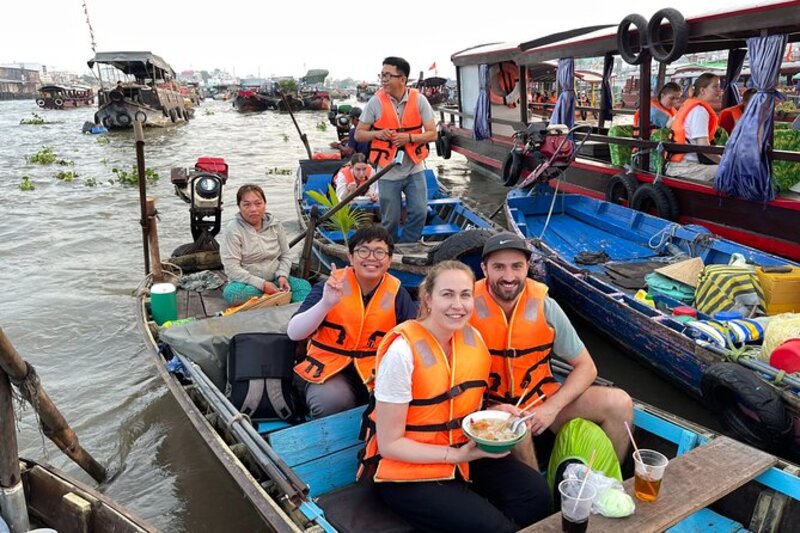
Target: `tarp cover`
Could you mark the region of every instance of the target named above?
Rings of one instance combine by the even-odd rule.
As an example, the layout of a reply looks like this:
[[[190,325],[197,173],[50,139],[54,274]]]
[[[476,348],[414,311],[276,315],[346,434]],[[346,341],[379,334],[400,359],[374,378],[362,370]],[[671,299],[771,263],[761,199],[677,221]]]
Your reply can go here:
[[[127,51],[123,52],[98,52],[95,57],[87,62],[90,69],[94,68],[94,63],[108,64],[113,66],[126,74],[133,75],[137,78],[153,78],[153,67],[162,71],[174,78],[175,74],[170,65],[159,56],[147,51]]]
[[[161,334],[161,339],[177,352],[198,364],[220,390],[225,390],[226,378],[226,369],[229,341],[235,335],[241,333],[261,332],[272,333],[286,333],[286,328],[291,317],[299,307],[299,303],[291,304],[242,312],[222,317],[215,317],[170,327]]]

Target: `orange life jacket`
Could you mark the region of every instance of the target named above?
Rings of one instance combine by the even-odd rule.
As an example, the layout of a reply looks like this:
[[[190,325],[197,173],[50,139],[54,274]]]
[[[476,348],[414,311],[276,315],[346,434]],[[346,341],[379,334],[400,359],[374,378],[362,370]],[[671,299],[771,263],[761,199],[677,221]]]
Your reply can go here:
[[[719,123],[719,120],[713,107],[706,102],[697,98],[691,98],[686,100],[676,114],[671,127],[674,135],[674,142],[686,144],[687,142],[685,126],[685,122],[688,115],[691,110],[698,106],[704,107],[708,113],[709,117],[708,126],[708,138],[710,143],[713,140]],[[686,154],[681,153],[671,155],[671,161],[676,162],[683,160]]]
[[[650,103],[651,107],[655,108],[661,111],[670,117],[674,117],[676,114],[676,110],[673,108],[667,108],[661,105],[657,99],[653,99]],[[638,128],[640,119],[640,110],[638,108],[633,117],[633,124],[635,128]]]
[[[474,297],[474,310],[470,322],[481,334],[492,356],[492,366],[487,394],[489,398],[505,403],[516,403],[524,392],[520,407],[525,407],[543,393],[549,398],[559,389],[560,385],[553,376],[550,366],[550,359],[555,333],[545,320],[544,302],[548,291],[546,285],[527,279],[525,287],[515,305],[510,322],[506,317],[505,313],[490,293],[485,280],[478,281],[475,286]]]
[[[349,163],[340,168],[339,172],[345,177],[345,181],[347,185],[353,184],[360,185],[365,181],[369,179],[374,173],[373,168],[368,164],[364,180],[357,182],[353,173],[352,165]]]
[[[388,348],[395,339],[402,337],[409,345],[415,361],[412,376],[412,399],[408,406],[404,438],[427,444],[458,447],[468,440],[461,430],[461,423],[464,417],[480,409],[491,362],[486,346],[476,331],[469,325],[454,334],[451,346],[451,358],[446,356],[441,346],[425,327],[414,319],[399,325],[387,334],[378,349],[377,365],[379,365]],[[374,481],[430,481],[454,479],[457,469],[464,480],[469,480],[469,463],[456,464],[440,463],[413,464],[393,459],[383,458],[378,453],[377,438],[372,431],[368,438],[359,474],[364,473],[364,465],[377,462]]]
[[[387,92],[381,88],[376,94],[381,105],[380,118],[371,125],[371,130],[391,129],[404,134],[415,134],[422,133],[422,118],[419,111],[418,104],[419,92],[415,89],[408,89],[408,96],[402,118],[398,117],[396,109]],[[379,167],[383,167],[389,164],[395,157],[397,149],[391,142],[373,138],[370,145],[369,159],[371,163]],[[407,155],[416,164],[428,157],[429,152],[427,143],[407,143],[403,147]]]
[[[742,116],[744,111],[744,104],[742,103],[721,110],[719,120],[719,125],[723,128],[731,135],[735,125]]]
[[[511,108],[516,107],[517,99],[515,98],[509,99],[516,87],[519,80],[519,70],[514,62],[506,61],[499,64],[496,75],[490,84],[490,103],[498,105],[506,105]]]
[[[374,375],[376,350],[381,338],[397,324],[395,309],[395,301],[401,282],[392,275],[387,273],[379,284],[365,309],[360,288],[352,268],[348,267],[344,271],[344,296],[328,313],[319,327],[309,338],[306,358],[294,367],[295,372],[305,380],[312,383],[322,383],[343,370],[353,361],[360,377],[367,387],[371,388]]]

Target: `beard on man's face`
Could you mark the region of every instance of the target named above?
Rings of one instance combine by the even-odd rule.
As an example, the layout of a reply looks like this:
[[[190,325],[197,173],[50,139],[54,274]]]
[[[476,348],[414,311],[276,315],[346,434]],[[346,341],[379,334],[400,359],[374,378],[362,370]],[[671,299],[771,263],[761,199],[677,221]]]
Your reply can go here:
[[[507,301],[513,301],[518,297],[522,290],[522,284],[518,279],[510,283],[502,280],[497,280],[490,283],[490,287],[493,295],[502,300]]]

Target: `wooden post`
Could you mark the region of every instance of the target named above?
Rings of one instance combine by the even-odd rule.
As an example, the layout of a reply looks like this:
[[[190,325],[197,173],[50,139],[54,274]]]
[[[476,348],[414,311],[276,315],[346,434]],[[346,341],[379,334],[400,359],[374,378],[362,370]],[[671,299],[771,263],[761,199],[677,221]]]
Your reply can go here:
[[[103,482],[106,478],[106,469],[80,446],[77,437],[38,380],[34,379],[28,382],[36,387],[32,392],[26,387],[20,387],[20,393],[37,411],[44,434],[85,471],[98,482]],[[29,372],[34,372],[33,367],[27,364],[18,353],[2,329],[0,327],[0,367],[14,382],[21,382],[29,378]]]
[[[142,229],[142,235],[145,275],[149,275],[150,271],[148,237],[149,235],[146,202],[146,178],[144,152],[144,140],[142,123],[135,119],[133,123],[137,161],[140,208],[141,217],[140,222]]]
[[[650,81],[652,64],[652,58],[649,51],[642,51],[643,60],[640,65],[640,104],[639,111],[640,115],[639,126],[639,138],[643,140],[649,140],[651,130],[650,125],[650,117],[651,85]],[[639,162],[643,170],[649,170],[649,156],[645,153],[640,158]]]
[[[307,279],[310,269],[311,258],[314,234],[317,225],[318,213],[318,205],[314,205],[311,210],[308,223],[301,260],[302,265],[301,276],[302,279]]]
[[[30,527],[24,493],[21,482],[21,475],[19,462],[12,392],[8,376],[4,371],[0,370],[0,488],[4,491],[0,497],[0,509],[12,532],[27,532]]]
[[[155,201],[154,197],[147,197],[146,202],[146,210],[149,242],[150,256],[150,262],[152,270],[152,278],[155,283],[159,283],[164,281],[164,275],[161,267],[160,252],[158,240],[158,234]]]

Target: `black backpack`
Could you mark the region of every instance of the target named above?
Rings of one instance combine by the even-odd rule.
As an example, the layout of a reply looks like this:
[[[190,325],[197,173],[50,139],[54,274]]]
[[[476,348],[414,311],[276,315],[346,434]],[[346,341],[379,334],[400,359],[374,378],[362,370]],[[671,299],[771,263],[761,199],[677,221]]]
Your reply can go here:
[[[254,420],[292,420],[296,413],[296,407],[292,393],[293,369],[296,345],[285,334],[269,333],[242,333],[234,336],[230,343],[227,365],[227,378],[228,384],[226,395],[236,408]]]

